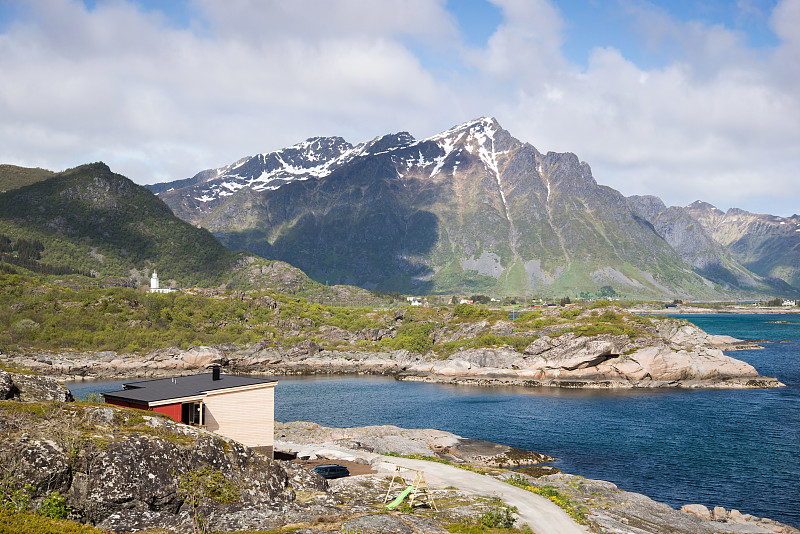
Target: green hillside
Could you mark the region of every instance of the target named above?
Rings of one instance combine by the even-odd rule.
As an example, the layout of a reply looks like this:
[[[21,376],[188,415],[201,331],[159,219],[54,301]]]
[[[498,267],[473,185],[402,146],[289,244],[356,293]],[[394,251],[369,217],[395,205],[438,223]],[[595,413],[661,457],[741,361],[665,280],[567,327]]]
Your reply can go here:
[[[70,272],[91,274],[97,278],[112,278],[122,282],[145,283],[150,271],[156,269],[163,281],[173,280],[180,285],[207,285],[222,281],[239,256],[226,249],[210,232],[195,227],[175,217],[167,206],[148,190],[113,172],[104,163],[94,163],[68,170],[0,194],[0,239],[6,244],[5,261],[44,274],[52,274],[48,270],[25,264],[23,259]],[[23,254],[19,253],[20,241],[35,244],[36,252]]]
[[[56,174],[51,171],[39,168],[28,168],[5,164],[0,164],[0,192],[5,192],[32,184],[50,178]]]

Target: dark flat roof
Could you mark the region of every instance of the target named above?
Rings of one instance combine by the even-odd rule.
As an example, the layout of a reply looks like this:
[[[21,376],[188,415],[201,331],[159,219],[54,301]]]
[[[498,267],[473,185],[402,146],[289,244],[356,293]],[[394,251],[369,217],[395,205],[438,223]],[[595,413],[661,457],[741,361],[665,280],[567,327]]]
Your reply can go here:
[[[123,384],[123,390],[109,392],[103,394],[104,397],[143,403],[154,402],[193,396],[202,394],[205,392],[251,385],[271,383],[276,381],[271,378],[260,378],[244,376],[220,374],[220,380],[212,380],[212,373],[182,376],[171,378],[137,381]]]

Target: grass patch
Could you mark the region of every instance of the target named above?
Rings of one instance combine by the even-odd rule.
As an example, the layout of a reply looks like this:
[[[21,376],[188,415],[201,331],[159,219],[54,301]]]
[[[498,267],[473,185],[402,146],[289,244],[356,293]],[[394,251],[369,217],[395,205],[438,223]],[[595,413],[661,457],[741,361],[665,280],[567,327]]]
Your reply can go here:
[[[39,373],[28,369],[14,366],[4,362],[0,362],[0,370],[5,371],[9,373],[21,374],[26,375],[38,375]]]
[[[627,335],[630,339],[634,339],[642,334],[639,330],[624,325],[620,325],[597,323],[592,324],[584,324],[568,328],[564,333],[568,332],[572,332],[579,336],[596,336],[606,334],[615,336],[620,335]]]
[[[538,336],[525,336],[485,334],[472,339],[464,339],[437,344],[432,349],[441,357],[445,357],[463,349],[476,348],[492,348],[508,346],[517,352],[522,353],[527,346],[538,338]]]
[[[0,510],[0,534],[105,534],[103,531],[95,527],[63,519],[55,519],[42,516],[37,514],[25,512],[19,513],[7,510]]]
[[[587,524],[587,518],[585,512],[585,508],[576,503],[552,486],[533,486],[529,484],[525,478],[519,475],[514,475],[504,480],[507,483],[521,488],[549,499],[565,511],[573,520],[582,525]]]

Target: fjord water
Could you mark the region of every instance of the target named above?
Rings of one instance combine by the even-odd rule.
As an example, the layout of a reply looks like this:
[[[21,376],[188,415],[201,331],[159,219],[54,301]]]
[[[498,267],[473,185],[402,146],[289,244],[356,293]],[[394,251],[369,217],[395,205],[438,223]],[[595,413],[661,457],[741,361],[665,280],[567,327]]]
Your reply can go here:
[[[692,502],[723,507],[800,526],[800,315],[737,315],[718,314],[682,316],[710,333],[731,335],[743,339],[766,340],[763,350],[738,351],[727,354],[752,364],[762,375],[778,377],[788,387],[769,390],[728,390],[610,391],[444,386],[370,377],[278,378],[275,414],[278,421],[304,420],[337,427],[391,424],[407,428],[434,428],[545,453],[559,458],[554,465],[569,473],[615,482],[623,490],[638,492],[676,507]],[[117,389],[122,382],[69,384],[75,396]]]
[[[596,391],[442,386],[377,378],[320,378],[280,379],[276,394],[276,420],[283,421],[305,420],[336,427],[391,424],[407,428],[432,428],[546,453],[559,459],[553,464],[566,472],[614,482],[624,490],[639,492],[676,507],[689,503],[719,506],[800,526],[800,315],[714,315],[684,316],[710,333],[767,341],[765,349],[727,353],[754,365],[761,375],[776,376],[788,387],[770,390]]]

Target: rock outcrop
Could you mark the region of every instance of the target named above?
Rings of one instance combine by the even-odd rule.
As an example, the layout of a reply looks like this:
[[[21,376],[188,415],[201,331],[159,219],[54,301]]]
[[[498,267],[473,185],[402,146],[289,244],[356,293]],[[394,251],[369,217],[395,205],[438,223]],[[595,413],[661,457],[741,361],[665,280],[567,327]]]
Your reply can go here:
[[[198,511],[212,529],[217,530],[215,525],[236,526],[241,530],[251,528],[262,510],[280,510],[292,506],[295,494],[289,486],[287,473],[275,462],[231,440],[155,415],[146,415],[139,411],[51,402],[35,405],[36,409],[21,410],[6,402],[0,404],[0,457],[4,466],[4,484],[20,488],[30,484],[34,505],[55,490],[67,497],[71,518],[117,532],[123,532],[159,527],[186,531],[194,513],[182,489],[212,488],[215,497],[202,497]],[[261,513],[259,528],[272,528],[278,523]],[[252,520],[240,520],[243,514]]]
[[[667,318],[646,319],[628,314],[619,308],[609,307],[601,309],[575,309],[576,317],[567,320],[556,310],[542,317],[550,323],[516,338],[531,340],[522,350],[508,345],[474,346],[480,337],[514,338],[514,327],[505,320],[434,324],[429,337],[438,353],[432,350],[426,354],[387,349],[376,340],[397,336],[396,328],[369,328],[354,332],[332,326],[321,326],[313,337],[285,347],[265,340],[244,347],[230,346],[157,349],[143,356],[111,352],[91,353],[73,352],[0,355],[12,365],[44,374],[68,378],[106,378],[163,377],[201,372],[212,365],[220,365],[229,373],[280,375],[303,374],[363,374],[390,375],[406,380],[483,385],[515,385],[535,387],[636,388],[770,388],[784,385],[774,378],[761,376],[751,365],[726,355],[721,351],[760,348],[752,343],[721,335],[710,335],[687,321]],[[299,336],[302,320],[281,320]],[[450,354],[442,351],[452,341],[464,348]],[[394,320],[407,322],[401,309]],[[623,333],[586,334],[585,331],[606,331]]]
[[[0,400],[11,400],[32,401],[51,400],[69,402],[74,400],[70,390],[53,378],[48,376],[30,375],[18,373],[10,373],[0,369]]]
[[[405,429],[390,425],[371,426],[351,428],[331,428],[308,422],[279,423],[275,422],[276,448],[283,451],[296,453],[300,456],[312,456],[304,447],[304,444],[313,444],[314,456],[323,455],[318,446],[350,449],[379,454],[417,455],[421,456],[436,457],[457,463],[464,463],[474,466],[513,467],[554,461],[556,459],[541,453],[523,450],[482,440],[465,438],[448,432],[432,429]]]
[[[760,376],[755,368],[745,362],[726,356],[719,347],[731,349],[740,341],[731,336],[711,336],[692,324],[663,324],[660,335],[632,340],[628,335],[579,336],[571,332],[559,335],[540,337],[527,346],[521,354],[508,348],[469,349],[457,352],[444,360],[422,361],[411,364],[398,374],[401,379],[476,384],[500,383],[539,386],[601,388],[716,387],[748,388],[775,387],[783,385],[774,378]]]
[[[706,521],[712,521],[719,524],[726,525],[729,530],[736,531],[743,529],[750,531],[756,528],[761,528],[779,534],[795,534],[800,533],[798,529],[767,518],[761,518],[748,514],[744,514],[735,509],[727,510],[724,507],[716,506],[711,510],[706,506],[699,504],[689,504],[681,507],[680,511],[697,516]]]

